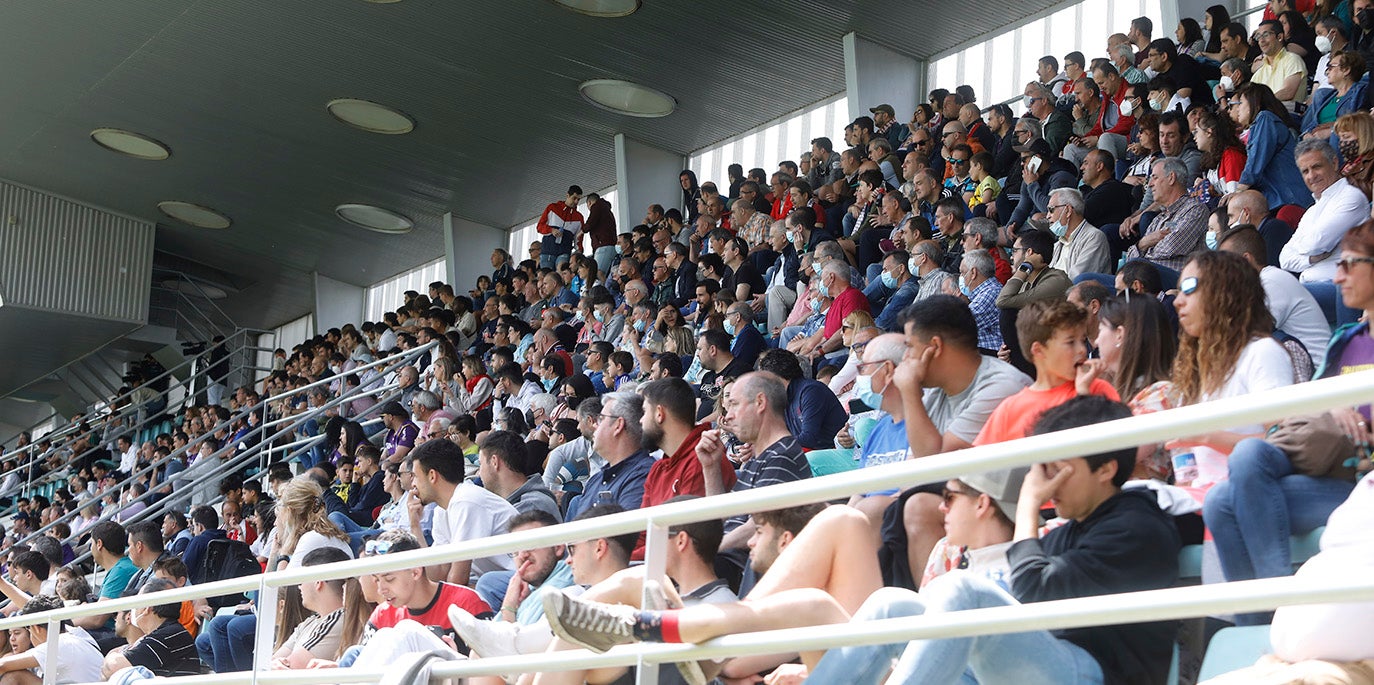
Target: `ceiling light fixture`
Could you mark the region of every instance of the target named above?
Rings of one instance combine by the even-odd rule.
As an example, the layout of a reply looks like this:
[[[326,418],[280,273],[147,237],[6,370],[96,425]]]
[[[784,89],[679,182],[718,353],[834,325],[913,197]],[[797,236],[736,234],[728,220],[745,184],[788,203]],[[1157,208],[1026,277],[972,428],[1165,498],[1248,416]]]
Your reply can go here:
[[[171,153],[170,148],[162,142],[147,136],[126,130],[114,128],[97,128],[90,133],[91,139],[98,145],[105,149],[139,159],[152,160],[164,160],[169,158]]]
[[[677,103],[675,99],[661,91],[628,81],[608,79],[596,79],[583,82],[578,86],[580,94],[593,105],[609,111],[630,116],[650,118],[667,116],[674,111]]]
[[[413,118],[397,109],[371,101],[351,98],[343,98],[330,101],[327,105],[327,110],[337,120],[352,127],[369,132],[393,135],[405,134],[414,130],[415,122]]]
[[[640,0],[554,0],[558,5],[575,12],[590,16],[604,18],[614,18],[627,16],[637,11],[641,6]]]
[[[192,203],[180,201],[165,201],[158,203],[158,209],[165,215],[180,222],[196,227],[214,229],[224,229],[229,227],[232,223],[229,217],[208,207]]]
[[[338,205],[335,210],[337,216],[347,222],[365,229],[377,232],[391,234],[401,234],[409,232],[413,227],[413,223],[409,218],[390,210],[371,205],[350,203]]]

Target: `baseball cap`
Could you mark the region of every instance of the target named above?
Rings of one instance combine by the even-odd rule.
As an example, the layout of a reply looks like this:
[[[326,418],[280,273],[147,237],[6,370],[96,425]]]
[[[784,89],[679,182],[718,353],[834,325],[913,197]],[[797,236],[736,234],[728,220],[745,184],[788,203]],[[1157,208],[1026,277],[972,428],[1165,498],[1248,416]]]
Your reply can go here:
[[[386,416],[387,414],[409,418],[409,412],[396,401],[388,401],[383,407],[379,413]]]
[[[1004,514],[1014,522],[1016,518],[1016,509],[1022,484],[1029,468],[1024,466],[1006,470],[994,471],[961,476],[959,480],[993,499]]]
[[[869,109],[870,112],[875,114],[879,112],[884,112],[890,116],[895,117],[895,110],[890,104],[881,104],[875,107]]]
[[[1037,138],[1025,144],[1014,146],[1014,150],[1019,153],[1029,153],[1033,155],[1037,155],[1047,160],[1055,157],[1047,141],[1042,138]]]

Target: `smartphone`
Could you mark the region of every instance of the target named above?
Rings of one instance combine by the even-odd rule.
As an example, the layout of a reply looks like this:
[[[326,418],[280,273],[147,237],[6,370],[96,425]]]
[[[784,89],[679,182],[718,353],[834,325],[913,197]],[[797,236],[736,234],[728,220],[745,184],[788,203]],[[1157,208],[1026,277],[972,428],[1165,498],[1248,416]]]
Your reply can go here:
[[[1041,168],[1043,161],[1039,156],[1034,156],[1027,161],[1026,168],[1032,173],[1038,173]]]

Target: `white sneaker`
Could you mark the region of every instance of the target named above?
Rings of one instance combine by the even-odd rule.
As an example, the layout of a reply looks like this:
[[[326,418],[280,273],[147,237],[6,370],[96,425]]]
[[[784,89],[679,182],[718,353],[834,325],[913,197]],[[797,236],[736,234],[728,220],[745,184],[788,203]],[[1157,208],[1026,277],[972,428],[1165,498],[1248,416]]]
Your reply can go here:
[[[521,653],[515,648],[515,625],[499,621],[479,619],[456,605],[449,605],[448,615],[454,630],[470,648],[475,656],[487,658],[515,655]]]

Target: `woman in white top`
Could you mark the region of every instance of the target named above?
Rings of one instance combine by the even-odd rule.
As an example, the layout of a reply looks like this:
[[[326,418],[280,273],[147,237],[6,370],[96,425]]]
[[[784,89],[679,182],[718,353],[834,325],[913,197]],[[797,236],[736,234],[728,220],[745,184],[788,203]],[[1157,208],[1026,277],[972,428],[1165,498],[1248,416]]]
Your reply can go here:
[[[1175,304],[1178,314],[1180,331],[1178,351],[1173,370],[1174,407],[1239,396],[1295,383],[1293,362],[1286,350],[1272,337],[1274,322],[1265,302],[1265,293],[1257,271],[1237,254],[1211,251],[1196,255],[1183,267]],[[1262,437],[1268,426],[1248,425],[1172,441],[1166,445],[1170,450],[1192,448],[1198,467],[1198,476],[1190,485],[1206,488],[1226,478],[1228,456],[1238,441],[1252,437]]]
[[[297,568],[305,554],[320,547],[331,546],[344,550],[352,557],[350,538],[345,532],[327,518],[323,500],[323,487],[307,474],[293,479],[283,486],[281,496],[276,505],[277,521],[277,569],[286,561],[285,568]]]

